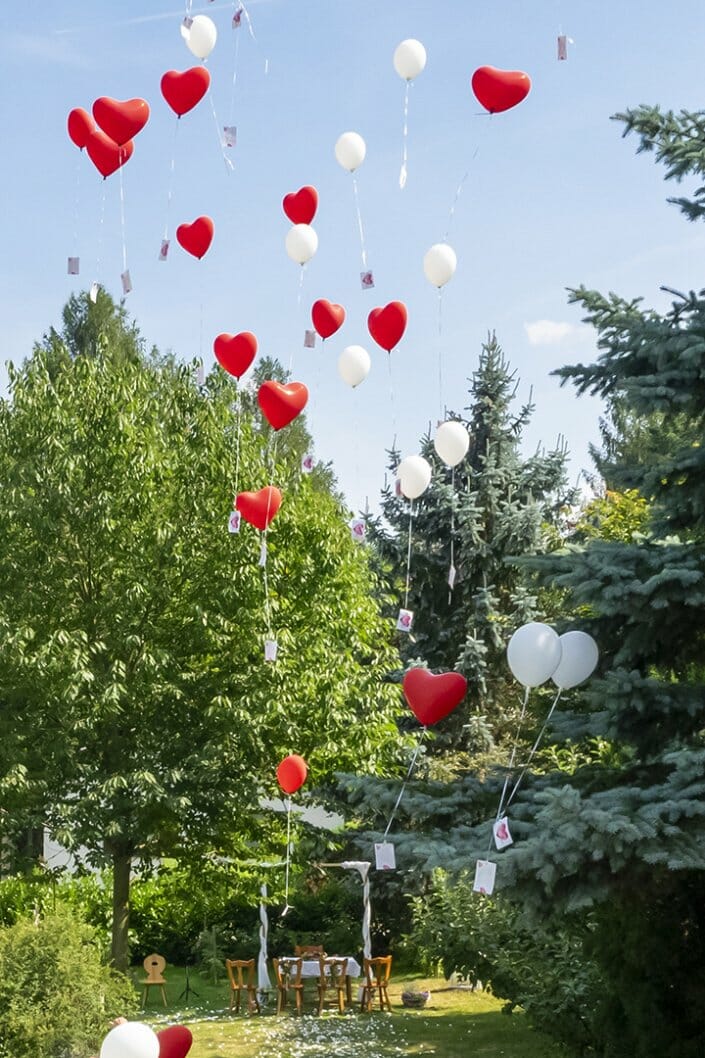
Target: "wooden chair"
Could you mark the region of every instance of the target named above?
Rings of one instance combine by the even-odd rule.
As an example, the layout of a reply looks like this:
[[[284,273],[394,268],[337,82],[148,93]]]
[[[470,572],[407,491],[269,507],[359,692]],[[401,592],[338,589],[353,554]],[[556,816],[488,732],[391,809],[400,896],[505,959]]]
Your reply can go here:
[[[277,1009],[275,1013],[279,1014],[287,1004],[289,992],[294,992],[297,1013],[301,1015],[303,1004],[303,989],[302,976],[303,960],[301,957],[289,958],[272,959],[277,983]]]
[[[379,998],[380,1010],[392,1011],[388,993],[388,984],[391,973],[392,960],[391,956],[364,959],[364,981],[360,1007],[361,1011],[371,1012],[374,1004],[375,991]]]
[[[230,983],[230,1012],[235,1005],[236,1013],[240,1013],[242,993],[247,992],[248,1013],[255,1011],[259,1014],[261,1010],[257,994],[257,987],[255,971],[255,960],[232,960],[226,959],[225,963]]]
[[[309,958],[318,958],[326,955],[323,945],[317,944],[311,945],[296,945],[294,948],[294,953],[296,957],[300,956],[306,959]]]
[[[320,956],[320,972],[318,981],[319,1001],[318,1013],[322,1014],[327,997],[334,992],[340,1014],[344,1013],[348,996],[347,979],[347,958],[330,957]]]
[[[142,983],[144,989],[143,1002],[143,1006],[146,1006],[148,997],[149,989],[156,986],[160,989],[163,1003],[166,1008],[167,1000],[165,989],[166,980],[162,974],[166,966],[166,960],[160,955],[154,953],[144,959],[143,964],[144,969],[147,974],[146,978]]]

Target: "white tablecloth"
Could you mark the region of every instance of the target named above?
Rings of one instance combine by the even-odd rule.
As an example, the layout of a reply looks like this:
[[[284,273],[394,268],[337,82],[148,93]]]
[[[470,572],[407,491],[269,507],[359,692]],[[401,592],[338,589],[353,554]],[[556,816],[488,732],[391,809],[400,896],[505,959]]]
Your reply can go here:
[[[318,977],[320,974],[320,962],[316,959],[305,959],[302,965],[302,977]],[[362,969],[359,963],[353,957],[347,957],[347,974],[351,977],[356,978],[362,976]],[[346,958],[343,956],[335,956],[336,958]],[[330,959],[334,956],[328,956]]]

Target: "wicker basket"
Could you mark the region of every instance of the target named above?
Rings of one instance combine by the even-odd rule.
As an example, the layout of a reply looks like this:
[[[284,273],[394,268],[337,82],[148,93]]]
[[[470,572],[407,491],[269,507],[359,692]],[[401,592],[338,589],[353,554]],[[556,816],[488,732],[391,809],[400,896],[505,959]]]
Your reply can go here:
[[[401,998],[403,1006],[410,1009],[422,1009],[426,1006],[431,994],[429,991],[407,991],[402,993]]]

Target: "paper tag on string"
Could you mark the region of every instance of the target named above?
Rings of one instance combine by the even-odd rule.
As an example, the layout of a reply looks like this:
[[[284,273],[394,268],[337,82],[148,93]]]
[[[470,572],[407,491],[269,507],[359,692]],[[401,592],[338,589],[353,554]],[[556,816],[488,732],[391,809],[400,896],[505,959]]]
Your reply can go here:
[[[316,332],[312,330],[306,330],[304,340],[304,348],[314,348],[316,340]]]
[[[377,870],[396,870],[395,849],[394,844],[387,842],[381,843],[375,843],[374,847],[375,853],[375,865]]]
[[[158,259],[160,261],[166,261],[169,253],[170,241],[167,239],[163,239],[161,243]]]
[[[133,290],[129,269],[126,269],[121,275],[122,290],[125,295],[129,294]]]
[[[265,61],[264,66],[264,75],[267,76],[269,72],[269,60],[268,57]]]
[[[187,15],[182,19],[182,30],[190,31],[193,24],[193,18]]]
[[[205,373],[203,363],[199,362],[196,366],[194,376],[196,384],[200,387],[205,384]]]
[[[100,286],[98,282],[92,282],[89,293],[89,297],[92,303],[96,303]]]
[[[399,611],[396,627],[397,632],[398,631],[409,633],[411,630],[413,623],[414,613],[406,609],[402,608]]]
[[[568,56],[568,39],[566,35],[559,35],[557,38],[557,56],[558,60],[567,60]]]
[[[273,662],[277,661],[278,647],[277,641],[272,639],[266,639],[264,645],[264,653],[265,661],[269,662]]]
[[[513,840],[510,833],[508,825],[508,818],[505,816],[493,823],[493,834],[495,843],[497,850],[501,850],[513,844]]]
[[[235,534],[239,533],[241,525],[241,513],[237,510],[233,510],[230,514],[228,521],[228,533]]]
[[[476,869],[473,887],[473,891],[486,895],[491,895],[494,889],[496,874],[496,863],[491,861],[479,860],[476,863]]]
[[[67,270],[69,275],[79,275],[79,257],[68,257],[68,265]]]
[[[360,281],[362,290],[374,288],[374,278],[372,270],[367,270],[360,273]]]
[[[267,544],[266,539],[263,538],[260,549],[259,566],[261,567],[265,567],[267,563]]]
[[[457,575],[457,571],[455,566],[451,564],[448,575],[448,585],[451,591],[454,589],[456,583]]]
[[[364,542],[366,535],[366,530],[367,528],[365,520],[357,518],[349,522],[352,539],[358,542]]]
[[[301,464],[301,469],[302,473],[310,474],[314,468],[315,464],[315,460],[313,455],[311,453],[307,453],[302,457]]]
[[[236,146],[237,138],[237,130],[236,126],[224,126],[223,133],[223,144],[225,147],[232,148]]]
[[[237,29],[241,28],[244,11],[243,7],[239,7],[233,14],[232,23],[232,28]]]

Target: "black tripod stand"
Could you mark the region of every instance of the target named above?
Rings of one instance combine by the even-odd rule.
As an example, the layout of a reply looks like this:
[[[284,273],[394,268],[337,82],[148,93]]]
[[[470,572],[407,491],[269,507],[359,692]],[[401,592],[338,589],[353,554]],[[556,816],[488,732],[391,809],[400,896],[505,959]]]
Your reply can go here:
[[[189,966],[185,966],[185,972],[186,976],[185,981],[185,986],[178,998],[177,1002],[183,1000],[187,1003],[191,995],[197,998],[200,998],[199,993],[190,986],[190,970]]]

